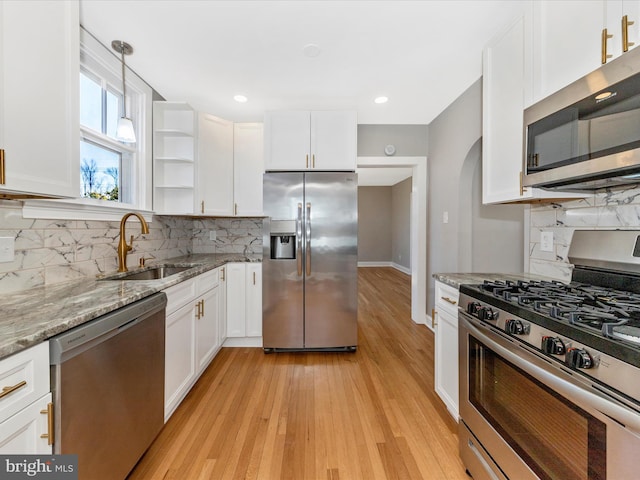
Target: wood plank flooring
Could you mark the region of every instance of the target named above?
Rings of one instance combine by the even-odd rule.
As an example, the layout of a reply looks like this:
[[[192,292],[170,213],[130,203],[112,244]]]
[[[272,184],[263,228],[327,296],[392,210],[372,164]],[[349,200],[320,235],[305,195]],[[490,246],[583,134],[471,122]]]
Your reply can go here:
[[[469,479],[458,456],[456,425],[433,390],[433,334],[423,325],[415,325],[410,318],[410,277],[391,268],[359,268],[358,350],[354,353],[286,353],[266,354],[256,348],[223,348],[164,428],[154,443],[130,475],[128,479],[259,479],[326,480],[415,479]]]

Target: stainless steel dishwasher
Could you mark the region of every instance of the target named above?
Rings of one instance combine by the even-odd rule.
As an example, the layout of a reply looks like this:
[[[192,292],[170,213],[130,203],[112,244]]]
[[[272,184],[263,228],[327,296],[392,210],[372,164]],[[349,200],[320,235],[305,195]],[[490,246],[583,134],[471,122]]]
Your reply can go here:
[[[79,479],[108,480],[124,479],[152,442],[164,424],[165,316],[166,294],[158,293],[72,329],[50,340],[51,381],[54,401],[55,425],[54,454],[77,454]]]

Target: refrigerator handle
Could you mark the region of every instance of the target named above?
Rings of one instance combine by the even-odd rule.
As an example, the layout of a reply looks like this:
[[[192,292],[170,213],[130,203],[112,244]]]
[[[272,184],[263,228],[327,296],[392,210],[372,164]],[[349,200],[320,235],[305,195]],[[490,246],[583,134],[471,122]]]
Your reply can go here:
[[[309,276],[311,275],[311,222],[310,218],[311,212],[311,203],[306,203],[306,215],[305,219],[306,227],[305,235],[306,245],[306,253],[305,257],[306,269],[306,275]]]
[[[302,276],[302,203],[298,203],[298,214],[296,224],[296,246],[297,250],[296,254],[297,264],[297,272],[298,276]]]

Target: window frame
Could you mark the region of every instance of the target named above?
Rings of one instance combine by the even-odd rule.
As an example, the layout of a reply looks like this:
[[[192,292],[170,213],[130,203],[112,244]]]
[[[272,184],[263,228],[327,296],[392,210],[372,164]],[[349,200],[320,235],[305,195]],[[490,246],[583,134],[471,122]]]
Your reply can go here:
[[[81,125],[78,142],[85,140],[132,156],[130,179],[125,179],[123,167],[121,174],[121,184],[130,183],[131,195],[131,202],[108,201],[82,197],[54,200],[24,200],[23,213],[25,218],[93,220],[118,221],[124,212],[136,211],[143,214],[147,220],[151,220],[152,208],[152,112],[153,89],[127,66],[126,79],[127,99],[127,112],[134,124],[137,142],[131,145],[120,142],[102,133]],[[109,86],[121,94],[122,73],[121,58],[80,26],[80,72],[88,72],[90,76],[104,79]],[[81,169],[81,159],[79,154],[76,168]]]

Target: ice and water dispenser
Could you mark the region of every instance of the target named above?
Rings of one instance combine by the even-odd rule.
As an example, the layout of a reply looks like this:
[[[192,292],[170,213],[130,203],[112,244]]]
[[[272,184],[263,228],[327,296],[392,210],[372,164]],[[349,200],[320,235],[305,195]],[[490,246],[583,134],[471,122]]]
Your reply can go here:
[[[295,220],[271,220],[270,243],[270,259],[296,259],[296,229]]]

